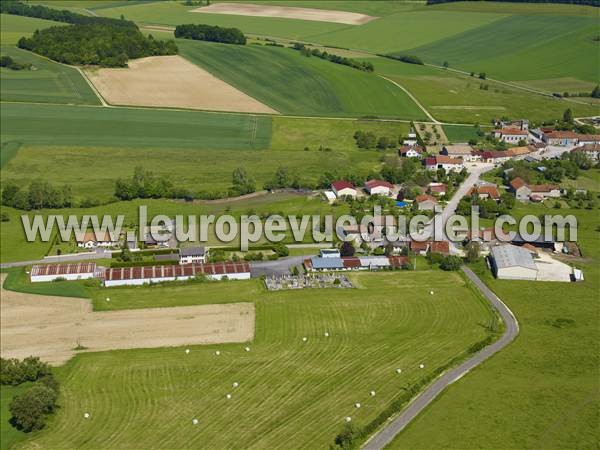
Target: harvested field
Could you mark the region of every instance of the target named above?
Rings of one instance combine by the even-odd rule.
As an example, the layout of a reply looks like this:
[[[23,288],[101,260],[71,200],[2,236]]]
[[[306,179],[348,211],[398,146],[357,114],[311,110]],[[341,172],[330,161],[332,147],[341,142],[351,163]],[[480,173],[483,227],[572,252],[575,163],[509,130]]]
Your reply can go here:
[[[208,6],[199,8],[191,11],[191,12],[262,17],[271,17],[306,20],[339,23],[353,25],[361,25],[377,18],[369,15],[344,11],[318,9],[268,5],[231,3],[219,3]]]
[[[34,295],[6,291],[1,289],[1,342],[0,351],[3,357],[22,358],[33,355],[53,364],[63,363],[80,351],[90,352],[120,349],[166,347],[188,345],[245,342],[254,337],[254,305],[250,303],[241,303],[101,312],[92,312],[91,301],[82,299]],[[74,349],[81,345],[81,350]]]
[[[157,107],[166,107],[221,111],[276,114],[276,111],[179,56],[156,56],[129,61],[129,68],[121,69],[106,68],[86,70],[86,75],[109,104],[119,105]]]

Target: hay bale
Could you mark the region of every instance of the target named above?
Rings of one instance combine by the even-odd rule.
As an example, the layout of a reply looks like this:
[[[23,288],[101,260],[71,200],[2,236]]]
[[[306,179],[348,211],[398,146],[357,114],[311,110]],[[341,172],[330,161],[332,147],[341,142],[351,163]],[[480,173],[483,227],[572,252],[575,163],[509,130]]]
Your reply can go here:
[[[346,416],[348,417],[345,417],[345,422],[350,422],[352,420],[350,416]]]
[[[430,291],[430,295],[434,295],[434,291]]]
[[[220,356],[221,353],[218,349],[216,352],[215,350],[215,354],[216,356]]]
[[[185,351],[186,354],[189,354],[190,352],[189,348],[188,350],[187,348]]]
[[[193,426],[194,425],[197,425],[199,423],[198,419],[194,418],[192,421]]]
[[[422,369],[426,366],[424,364],[420,364],[419,367],[421,369]]]
[[[329,337],[330,336],[329,332],[325,332],[324,335],[325,337]]]
[[[308,340],[308,338],[307,337],[303,337],[302,340],[303,342],[307,342]]]
[[[370,395],[373,396],[377,395],[376,394],[376,393],[373,389],[371,392],[370,390]]]
[[[245,351],[248,352],[250,352],[250,347],[245,347]]]
[[[84,412],[84,417],[85,419],[89,419],[90,417],[90,413],[86,412],[85,414]]]
[[[237,382],[233,382],[232,386],[235,388],[237,388],[239,385],[239,383]]]
[[[357,402],[354,404],[355,408],[359,408],[361,407],[361,403],[359,402]]]
[[[398,373],[399,375],[402,371],[402,369],[398,368],[396,370],[397,375]]]
[[[227,399],[231,399],[232,398],[231,394],[227,394],[226,397]]]

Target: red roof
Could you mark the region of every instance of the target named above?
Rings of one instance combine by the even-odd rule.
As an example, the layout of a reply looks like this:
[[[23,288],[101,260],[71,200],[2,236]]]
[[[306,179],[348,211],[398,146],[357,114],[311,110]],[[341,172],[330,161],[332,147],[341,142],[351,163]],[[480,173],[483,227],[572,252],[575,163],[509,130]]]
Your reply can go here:
[[[433,241],[430,243],[430,247],[429,251],[433,253],[449,254],[449,242],[447,241]]]
[[[526,131],[514,128],[504,128],[502,129],[494,130],[494,133],[498,133],[504,135],[523,135],[527,136],[528,132]]]
[[[515,177],[510,183],[511,187],[516,190],[524,186],[526,186],[526,183],[519,177]]]
[[[425,161],[425,165],[428,166],[436,165],[437,163],[436,158],[434,157],[428,157],[423,161]]]
[[[357,257],[343,257],[342,260],[344,268],[352,269],[361,267],[361,263],[359,258]]]
[[[499,192],[498,191],[496,187],[492,186],[487,186],[483,186],[473,187],[468,191],[467,195],[471,195],[475,193],[479,196],[486,195],[494,199],[496,199],[500,198]]]
[[[453,158],[449,156],[445,155],[435,155],[435,160],[437,164],[454,164],[458,165],[463,164],[463,163],[462,159],[457,158]]]
[[[417,196],[416,196],[415,200],[418,204],[419,203],[427,201],[432,201],[436,203],[437,203],[437,199],[434,197],[430,195],[426,194],[422,194]]]
[[[408,256],[389,256],[388,259],[392,267],[402,267],[407,265],[411,262]]]
[[[370,190],[376,187],[385,187],[389,189],[393,189],[393,185],[390,183],[386,181],[373,179],[374,180],[370,180],[365,183],[365,187]]]
[[[579,137],[580,135],[574,132],[570,131],[554,131],[546,133],[545,133],[547,138],[555,138],[564,139],[562,138],[571,139],[575,139]]]
[[[413,252],[420,251],[424,251],[428,249],[429,245],[429,241],[423,241],[423,242],[411,240],[410,243],[410,248]]]
[[[561,188],[557,185],[547,184],[542,184],[538,185],[530,185],[529,187],[532,192],[532,193],[541,192],[550,192],[553,190],[557,190]]]
[[[201,274],[216,276],[251,272],[248,262],[220,262],[222,263],[198,264],[172,265],[136,267],[113,268],[107,269],[105,273],[105,277],[106,281],[145,279],[154,279],[180,277],[189,277]]]
[[[94,273],[96,270],[96,263],[84,262],[86,263],[59,264],[33,265],[30,274],[32,276],[54,276],[59,277],[63,275],[70,275]]]
[[[339,191],[347,188],[351,189],[355,189],[355,188],[350,182],[343,180],[338,180],[333,182],[332,183],[332,187],[337,191]]]
[[[429,184],[428,187],[431,192],[440,193],[445,193],[447,190],[447,185],[442,183],[437,183],[439,184]]]

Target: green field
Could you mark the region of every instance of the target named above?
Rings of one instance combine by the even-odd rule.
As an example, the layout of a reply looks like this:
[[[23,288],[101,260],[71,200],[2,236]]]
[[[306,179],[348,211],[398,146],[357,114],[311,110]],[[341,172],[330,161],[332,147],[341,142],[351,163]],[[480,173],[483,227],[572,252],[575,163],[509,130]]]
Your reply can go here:
[[[11,445],[25,439],[27,435],[13,427],[9,422],[11,416],[9,410],[9,404],[13,397],[22,393],[29,388],[29,384],[25,383],[18,386],[14,386],[0,385],[0,450],[8,450]]]
[[[12,159],[2,170],[2,182],[16,181],[24,185],[35,179],[42,179],[56,185],[70,184],[76,198],[95,198],[102,201],[107,201],[113,198],[115,179],[131,177],[134,167],[139,165],[159,175],[170,177],[177,173],[173,183],[193,191],[226,192],[231,185],[231,173],[242,164],[258,184],[259,189],[267,182],[272,180],[278,167],[285,166],[297,174],[304,183],[316,183],[324,172],[337,172],[350,168],[355,172],[367,174],[380,168],[382,151],[358,149],[352,136],[356,130],[372,131],[379,136],[385,135],[395,139],[408,132],[408,124],[403,123],[360,121],[336,121],[312,119],[296,119],[277,117],[273,120],[271,145],[269,149],[256,150],[205,148],[180,148],[167,144],[163,148],[151,143],[144,149],[123,146],[115,147],[49,145],[45,144],[25,145],[14,151]],[[9,151],[17,145],[10,143],[2,150],[3,160],[10,157]],[[326,152],[318,150],[320,146],[332,149]],[[88,167],[94,167],[95,171],[89,171]],[[99,152],[104,156],[98,159]],[[228,136],[222,139],[227,142]]]
[[[262,116],[240,115],[138,108],[115,108],[45,105],[10,104],[4,103],[0,111],[3,130],[2,141],[18,141],[28,144],[46,144],[79,146],[90,145],[101,147],[110,146],[145,147],[159,148],[165,146],[173,148],[248,149],[268,148],[271,131],[271,118]]]
[[[600,287],[600,235],[597,230],[598,210],[552,210],[542,206],[518,205],[517,216],[528,214],[575,214],[579,221],[578,243],[588,263],[577,265],[583,268],[586,280],[582,283],[535,282],[496,280],[482,267],[479,271],[484,280],[515,314],[520,324],[520,334],[510,346],[453,385],[403,432],[394,442],[392,449],[421,448],[535,448],[543,449],[595,448],[598,439],[599,409],[598,368],[600,363],[598,318],[600,313],[598,294]],[[573,321],[561,328],[557,326],[557,318]]]
[[[467,142],[472,139],[479,139],[481,138],[477,135],[477,131],[475,127],[463,126],[458,126],[446,125],[442,127],[449,141],[453,143],[462,143]]]
[[[61,25],[61,23],[53,21],[28,17],[4,14],[0,14],[0,40],[2,46],[16,45],[19,39],[24,36],[30,36],[35,30],[47,28],[52,26]]]
[[[246,93],[284,114],[307,115],[367,116],[372,115],[405,119],[423,119],[423,113],[403,91],[372,73],[368,73],[313,57],[308,58],[291,49],[262,46],[241,46],[177,40],[181,55]]]
[[[343,417],[350,415],[357,426],[366,424],[403,392],[403,388],[415,382],[486,336],[486,326],[493,320],[488,307],[458,275],[435,271],[352,275],[359,288],[354,290],[313,291],[265,293],[258,280],[226,283],[188,286],[181,291],[160,288],[110,289],[111,296],[122,308],[180,304],[249,301],[256,304],[256,334],[249,353],[244,352],[244,344],[195,346],[187,357],[181,348],[169,348],[111,352],[79,355],[57,371],[61,384],[60,409],[48,428],[33,436],[27,444],[46,448],[141,447],[282,448],[326,448],[343,426]],[[88,410],[93,420],[85,421],[82,414]],[[191,422],[194,417],[201,422],[195,428]],[[230,387],[235,380],[241,385],[234,390]],[[395,373],[397,366],[405,369],[401,375]],[[355,409],[354,402],[362,402],[362,409]],[[213,354],[216,349],[222,350],[219,359]],[[234,396],[230,401],[224,397],[229,391]],[[375,397],[368,396],[371,389],[378,393]],[[301,341],[304,335],[310,339],[306,344]],[[429,295],[430,288],[438,293],[434,296]]]

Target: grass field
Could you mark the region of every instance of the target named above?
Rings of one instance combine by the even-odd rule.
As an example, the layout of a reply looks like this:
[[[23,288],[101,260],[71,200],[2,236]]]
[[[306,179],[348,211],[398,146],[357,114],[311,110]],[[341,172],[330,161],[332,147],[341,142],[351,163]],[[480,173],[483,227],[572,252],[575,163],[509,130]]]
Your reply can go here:
[[[311,119],[295,119],[278,117],[273,119],[271,148],[261,150],[221,149],[217,146],[202,148],[175,148],[176,144],[159,147],[149,142],[145,149],[113,145],[109,147],[75,145],[71,146],[38,144],[20,146],[9,142],[2,150],[2,158],[13,159],[1,169],[2,182],[15,181],[26,184],[35,179],[42,179],[58,185],[70,184],[76,198],[94,198],[104,201],[110,200],[114,193],[115,179],[130,177],[135,166],[139,165],[159,175],[170,177],[177,174],[173,182],[192,191],[226,192],[231,185],[231,176],[233,171],[242,164],[258,184],[259,188],[265,183],[272,180],[278,167],[285,166],[298,175],[303,182],[315,184],[324,172],[344,172],[347,168],[367,174],[380,168],[381,151],[358,149],[352,136],[356,130],[372,131],[379,136],[385,135],[395,139],[408,132],[408,124],[400,123],[361,121],[335,121]],[[328,152],[319,151],[320,146],[332,149]],[[88,167],[94,167],[95,171],[89,171]],[[222,140],[227,141],[229,136],[224,136]],[[97,158],[100,151],[102,158]]]
[[[177,40],[182,55],[240,90],[284,114],[305,115],[321,115],[362,116],[373,115],[406,119],[423,119],[423,113],[403,91],[372,73],[367,73],[313,57],[308,58],[291,49],[260,46],[238,46]]]
[[[202,447],[304,448],[327,447],[343,426],[343,417],[350,415],[358,426],[369,422],[408,386],[484,337],[491,318],[488,308],[457,274],[427,271],[352,275],[359,288],[351,291],[316,291],[265,293],[258,280],[228,283],[213,292],[210,284],[189,286],[177,296],[161,288],[110,290],[121,307],[249,300],[256,303],[256,337],[248,354],[242,345],[194,347],[187,357],[181,348],[169,348],[79,355],[57,371],[62,385],[61,408],[46,430],[34,436],[27,446],[91,448],[100,444],[109,447]],[[82,414],[90,411],[93,419],[85,421]],[[397,366],[405,369],[401,375],[395,373]],[[192,418],[199,419],[199,426],[192,426]],[[217,347],[221,352],[220,358],[213,355]],[[375,397],[368,396],[371,389],[378,393]],[[234,380],[240,383],[238,388],[231,387]],[[429,295],[430,288],[438,293],[434,296]],[[360,410],[352,405],[361,401]],[[307,343],[302,342],[303,335],[309,338]],[[232,400],[224,398],[231,391]],[[66,432],[77,427],[77,433]]]
[[[444,133],[445,133],[449,141],[455,143],[462,143],[467,142],[471,139],[477,139],[481,138],[477,135],[477,131],[475,127],[445,125],[447,126],[443,126]]]
[[[394,441],[392,449],[421,448],[541,448],[547,449],[595,448],[598,439],[599,409],[600,399],[598,385],[599,348],[600,336],[598,325],[600,309],[597,299],[600,286],[600,236],[597,230],[598,210],[551,210],[543,206],[517,205],[517,215],[532,214],[575,214],[579,221],[578,243],[588,262],[582,265],[586,280],[579,284],[496,280],[492,278],[486,269],[480,268],[479,272],[486,282],[515,314],[520,324],[520,334],[513,344],[453,385]],[[566,325],[560,327],[556,319],[567,319]]]
[[[526,117],[533,122],[559,119],[567,108],[571,108],[576,116],[584,116],[597,115],[597,106],[581,104],[531,93],[505,85],[452,72],[424,66],[407,64],[384,58],[370,59],[379,72],[410,90],[436,119],[449,122],[489,124],[492,119],[504,116],[513,117]],[[488,85],[487,90],[480,89],[482,85]]]
[[[22,393],[30,387],[29,382],[18,386],[0,385],[0,450],[8,450],[11,445],[25,439],[28,435],[13,427],[9,422],[11,416],[9,410],[9,404],[13,397]]]
[[[33,34],[34,31],[44,29],[52,26],[61,25],[61,23],[53,21],[28,17],[4,14],[0,14],[0,39],[2,47],[15,45],[21,37],[25,36],[27,37]]]
[[[27,144],[48,144],[50,135],[53,145],[93,145],[98,147],[115,146],[158,148],[165,146],[173,148],[248,149],[268,148],[271,130],[270,118],[245,115],[214,114],[201,112],[175,111],[135,108],[108,108],[75,106],[3,104],[0,112],[3,126],[2,141],[16,140]]]

